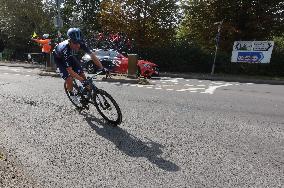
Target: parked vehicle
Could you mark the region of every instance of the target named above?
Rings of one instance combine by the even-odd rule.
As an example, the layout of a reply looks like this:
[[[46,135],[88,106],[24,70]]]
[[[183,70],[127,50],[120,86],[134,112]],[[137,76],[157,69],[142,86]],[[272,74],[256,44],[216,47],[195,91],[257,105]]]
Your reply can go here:
[[[114,50],[109,50],[97,49],[95,51],[98,58],[101,61],[102,65],[113,73],[115,73],[126,74],[128,70],[128,58],[120,53]],[[138,60],[137,67],[137,76],[141,76],[149,78],[150,77],[155,76],[159,76],[159,72],[158,65],[149,61],[143,60]],[[92,63],[91,57],[87,54],[85,54],[82,58],[82,60],[83,64],[89,74],[95,73],[98,68]]]

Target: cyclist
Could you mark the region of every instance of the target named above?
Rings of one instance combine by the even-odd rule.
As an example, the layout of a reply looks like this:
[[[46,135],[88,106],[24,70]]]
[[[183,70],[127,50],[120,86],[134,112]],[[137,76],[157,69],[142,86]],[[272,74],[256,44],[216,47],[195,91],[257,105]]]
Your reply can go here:
[[[74,78],[82,82],[82,83],[85,87],[87,83],[85,82],[86,78],[86,77],[81,66],[79,61],[75,56],[75,52],[79,51],[81,49],[86,53],[90,55],[92,59],[94,64],[99,68],[99,71],[102,71],[107,72],[107,71],[102,65],[98,58],[96,57],[95,53],[91,51],[85,43],[81,32],[79,28],[70,28],[67,33],[68,39],[60,43],[54,48],[53,53],[55,62],[60,72],[61,77],[65,80],[65,83],[70,94],[71,99],[76,103],[79,104],[79,102],[73,91],[73,78]]]

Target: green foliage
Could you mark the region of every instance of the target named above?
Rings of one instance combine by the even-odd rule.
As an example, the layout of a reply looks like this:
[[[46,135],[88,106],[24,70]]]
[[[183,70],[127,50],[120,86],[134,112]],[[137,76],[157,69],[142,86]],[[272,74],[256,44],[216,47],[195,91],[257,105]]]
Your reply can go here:
[[[138,54],[144,59],[150,60],[154,62],[160,66],[161,71],[176,72],[209,72],[211,67],[211,63],[213,59],[213,57],[205,51],[200,48],[200,47],[193,44],[185,43],[179,43],[177,44],[173,44],[162,48],[158,47],[145,48],[137,50]]]
[[[220,49],[218,53],[216,64],[216,72],[221,73],[269,75],[284,75],[284,23],[284,2],[279,0],[243,0],[239,1],[231,0],[205,0],[201,1],[193,0],[65,0],[60,7],[60,13],[63,19],[63,26],[61,30],[64,35],[69,27],[80,27],[87,38],[92,38],[94,33],[98,31],[113,33],[120,32],[124,33],[130,38],[134,38],[137,47],[136,51],[142,58],[151,60],[160,65],[161,71],[190,72],[210,72],[214,56],[215,46],[215,39],[219,25],[214,23],[224,20],[221,31]],[[45,33],[49,33],[53,38],[57,30],[53,24],[54,17],[58,14],[54,0],[0,0],[0,51],[5,47],[4,54],[5,58],[23,58],[27,52],[39,52],[41,48],[29,40],[34,31],[40,36]],[[237,40],[275,40],[275,46],[270,64],[244,64],[230,63],[233,42]]]
[[[108,0],[102,2],[102,12],[101,17],[102,29],[107,31],[116,32],[123,32],[134,39],[139,47],[162,46],[168,43],[173,42],[177,25],[176,26],[178,7],[176,4],[177,0],[112,0],[114,1]]]
[[[250,0],[243,1],[227,0],[197,1],[192,0],[182,0],[182,5],[185,15],[184,20],[183,18],[179,32],[179,36],[193,40],[199,44],[204,48],[210,49],[214,49],[214,41],[217,31],[217,25],[213,24],[224,20],[221,32],[221,39],[220,48],[228,52],[231,51],[233,42],[237,40],[271,40],[272,36],[276,36],[283,33],[284,26],[283,22],[284,12],[284,5],[283,1],[277,0],[258,0],[260,1]]]
[[[6,47],[11,55],[10,57],[18,58],[22,56],[24,52],[27,52],[28,44],[30,40],[31,36],[34,31],[39,32],[49,32],[51,27],[50,23],[47,21],[51,19],[44,13],[42,8],[43,4],[42,4],[41,0],[27,0],[23,1],[17,0],[0,0],[0,31],[1,39],[4,43]]]
[[[64,24],[64,30],[66,31],[68,28],[73,27],[79,27],[87,37],[91,37],[94,32],[99,30],[101,26],[100,26],[99,22],[100,4],[100,0],[65,0],[63,5],[62,12],[62,16]]]
[[[273,39],[275,43],[275,46],[274,51],[276,51],[276,53],[283,53],[284,55],[284,33],[283,35],[278,37],[274,37],[274,39]]]
[[[8,60],[12,59],[12,57],[14,52],[15,51],[7,48],[5,48],[3,52],[3,59]]]

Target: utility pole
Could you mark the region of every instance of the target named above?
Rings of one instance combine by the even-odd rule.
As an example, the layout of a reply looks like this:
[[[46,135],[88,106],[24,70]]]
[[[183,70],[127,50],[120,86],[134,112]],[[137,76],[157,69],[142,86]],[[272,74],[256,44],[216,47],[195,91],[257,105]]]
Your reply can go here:
[[[60,6],[63,2],[65,0],[55,0],[56,2],[56,8],[57,16],[55,18],[54,22],[55,26],[58,30],[62,28],[63,27],[63,23],[60,13]]]
[[[57,30],[57,43],[61,42],[60,41],[61,35],[60,30],[63,26],[63,22],[60,14],[60,8],[61,4],[65,1],[63,0],[55,0],[55,9],[57,13],[55,18],[54,16],[54,25]],[[51,64],[52,69],[54,69],[55,71],[56,67],[54,61],[54,57],[52,57],[52,53],[50,54],[50,58],[52,61],[52,66]]]
[[[216,45],[215,45],[216,47],[214,59],[213,65],[212,66],[211,75],[214,75],[215,67],[216,59],[219,46],[221,31],[222,26],[223,22],[223,19],[221,22],[217,22],[213,24],[216,25],[218,24],[218,32],[216,36]]]

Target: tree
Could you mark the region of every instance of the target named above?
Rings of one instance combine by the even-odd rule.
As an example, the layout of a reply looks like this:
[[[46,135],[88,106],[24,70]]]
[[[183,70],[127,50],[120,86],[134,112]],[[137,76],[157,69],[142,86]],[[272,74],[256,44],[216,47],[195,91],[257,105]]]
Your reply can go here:
[[[177,10],[176,0],[111,0],[107,0],[102,2],[101,24],[103,29],[108,31],[117,32],[122,32],[126,33],[130,37],[134,38],[138,46],[143,47],[147,47],[155,45],[160,46],[173,41],[175,35],[176,23],[177,19],[176,15],[178,11]]]
[[[186,0],[182,0],[182,5],[185,15],[179,30],[179,36],[195,41],[205,48],[214,47],[214,40],[217,30],[217,26],[213,23],[224,20],[222,31],[222,37],[221,48],[230,51],[233,41],[238,40],[266,40],[270,39],[275,35],[283,33],[284,2],[280,0],[243,0],[239,1],[231,0],[218,0],[206,1]]]
[[[122,32],[126,32],[126,28],[127,22],[126,16],[127,16],[124,10],[126,4],[124,0],[103,0],[101,4],[100,22],[100,24],[102,27],[102,31],[110,33]]]
[[[65,0],[63,6],[62,11],[62,15],[65,27],[65,29],[67,29],[66,27],[80,27],[83,32],[83,33],[87,35],[86,37],[90,37],[96,31],[100,29],[100,25],[98,19],[98,15],[100,11],[100,0]]]
[[[30,40],[31,36],[34,31],[45,33],[50,31],[52,27],[51,27],[49,15],[46,15],[43,11],[43,5],[41,0],[27,0],[23,1],[19,0],[1,0],[0,5],[0,29],[1,37],[5,44],[7,44],[7,48],[9,48],[18,53],[13,54],[15,55],[21,54],[27,52],[28,44]]]

